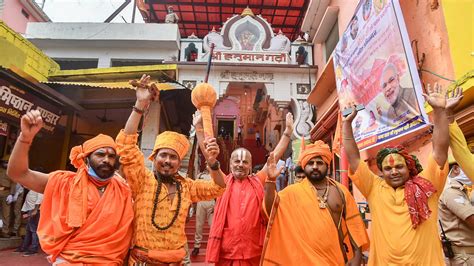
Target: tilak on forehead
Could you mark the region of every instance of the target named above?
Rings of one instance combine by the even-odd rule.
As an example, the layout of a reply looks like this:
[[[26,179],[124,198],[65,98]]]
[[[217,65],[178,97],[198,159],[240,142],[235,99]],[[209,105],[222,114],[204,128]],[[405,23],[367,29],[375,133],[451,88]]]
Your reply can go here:
[[[394,167],[401,164],[402,165],[406,165],[406,162],[403,156],[399,154],[394,153],[387,156],[385,158],[382,163],[382,167],[387,166]]]
[[[250,152],[248,150],[244,149],[236,149],[238,150],[234,151],[234,155],[236,158],[236,159],[241,161],[246,159],[250,159]]]
[[[389,165],[393,167],[401,163],[406,165],[409,171],[410,178],[404,183],[405,200],[407,204],[409,213],[413,228],[415,228],[421,223],[430,217],[431,211],[428,202],[428,198],[436,192],[436,189],[430,181],[417,175],[424,170],[415,155],[409,155],[403,146],[398,146],[396,147],[392,147],[381,149],[377,154],[376,158],[378,167],[382,172],[383,166]]]
[[[406,164],[406,165],[409,170],[411,176],[415,176],[419,173],[423,171],[423,169],[416,156],[412,155],[409,155],[405,148],[401,146],[395,147],[390,147],[382,149],[377,153],[376,159],[378,168],[382,171],[384,165],[389,165],[393,167],[394,166],[400,163]]]

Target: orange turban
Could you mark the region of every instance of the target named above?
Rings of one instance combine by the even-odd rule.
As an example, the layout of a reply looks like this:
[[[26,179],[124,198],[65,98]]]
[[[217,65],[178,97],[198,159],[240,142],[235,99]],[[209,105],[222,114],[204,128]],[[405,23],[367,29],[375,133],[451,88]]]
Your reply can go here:
[[[149,155],[149,160],[153,161],[158,150],[164,148],[173,149],[178,155],[181,161],[187,153],[189,148],[190,144],[186,136],[176,132],[170,131],[166,131],[156,136],[155,144],[152,152],[150,156]]]
[[[110,147],[116,150],[116,144],[113,138],[107,135],[100,134],[95,137],[86,141],[81,145],[76,146],[72,148],[70,154],[69,158],[73,166],[78,169],[85,164],[84,159],[91,153],[98,149],[106,147]]]
[[[315,157],[320,156],[325,163],[329,165],[331,161],[332,157],[332,154],[328,145],[322,141],[318,139],[314,144],[306,145],[305,149],[300,153],[299,162],[304,169],[309,160]]]
[[[90,154],[98,149],[106,147],[110,147],[116,150],[116,144],[113,138],[107,135],[100,134],[95,137],[86,141],[81,145],[76,146],[71,149],[69,158],[73,166],[78,169],[70,188],[69,192],[66,222],[70,227],[81,227],[85,222],[87,217],[88,195],[87,186],[89,178],[85,165],[85,158]]]

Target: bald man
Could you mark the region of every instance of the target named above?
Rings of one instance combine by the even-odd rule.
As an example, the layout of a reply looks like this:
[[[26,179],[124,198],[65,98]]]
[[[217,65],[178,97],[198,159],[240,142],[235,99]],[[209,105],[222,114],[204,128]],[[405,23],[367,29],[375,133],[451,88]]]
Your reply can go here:
[[[218,199],[215,207],[213,225],[211,229],[206,256],[206,262],[215,263],[216,266],[229,265],[238,265],[242,266],[251,265],[258,265],[261,257],[267,222],[266,218],[262,212],[262,204],[264,196],[264,184],[268,181],[274,183],[275,176],[269,179],[268,175],[278,174],[278,170],[274,164],[270,168],[267,163],[257,174],[252,174],[252,155],[246,148],[238,148],[232,152],[230,160],[230,169],[231,173],[225,177],[226,183],[226,189],[222,197]],[[278,160],[284,153],[290,141],[290,137],[293,130],[293,116],[289,113],[286,117],[286,128],[277,146],[272,154],[272,158]]]

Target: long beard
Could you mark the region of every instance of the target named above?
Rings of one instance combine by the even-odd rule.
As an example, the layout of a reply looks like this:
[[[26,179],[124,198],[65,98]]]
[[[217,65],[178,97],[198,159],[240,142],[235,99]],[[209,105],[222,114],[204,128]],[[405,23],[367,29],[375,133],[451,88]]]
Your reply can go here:
[[[156,179],[160,179],[163,183],[167,183],[170,184],[174,182],[174,175],[165,175],[161,174],[157,171],[155,169],[154,174]]]

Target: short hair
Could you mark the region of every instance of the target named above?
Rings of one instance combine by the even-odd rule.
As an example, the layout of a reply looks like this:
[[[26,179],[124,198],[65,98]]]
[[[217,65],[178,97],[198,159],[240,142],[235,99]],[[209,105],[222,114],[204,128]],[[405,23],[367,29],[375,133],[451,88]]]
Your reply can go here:
[[[252,170],[254,174],[255,173],[256,173],[262,169],[263,169],[264,165],[262,164],[257,164],[259,165],[255,165]]]
[[[304,173],[304,169],[301,167],[303,166],[297,165],[294,170],[295,174],[302,173]]]
[[[452,162],[454,163],[450,163],[449,166],[449,171],[451,171],[454,166],[459,166],[457,162]]]
[[[380,87],[381,86],[383,82],[382,77],[385,72],[390,69],[394,71],[394,72],[398,74],[399,72],[397,67],[392,63],[387,63],[384,67],[381,73],[382,73],[380,77],[381,77],[380,83]]]

